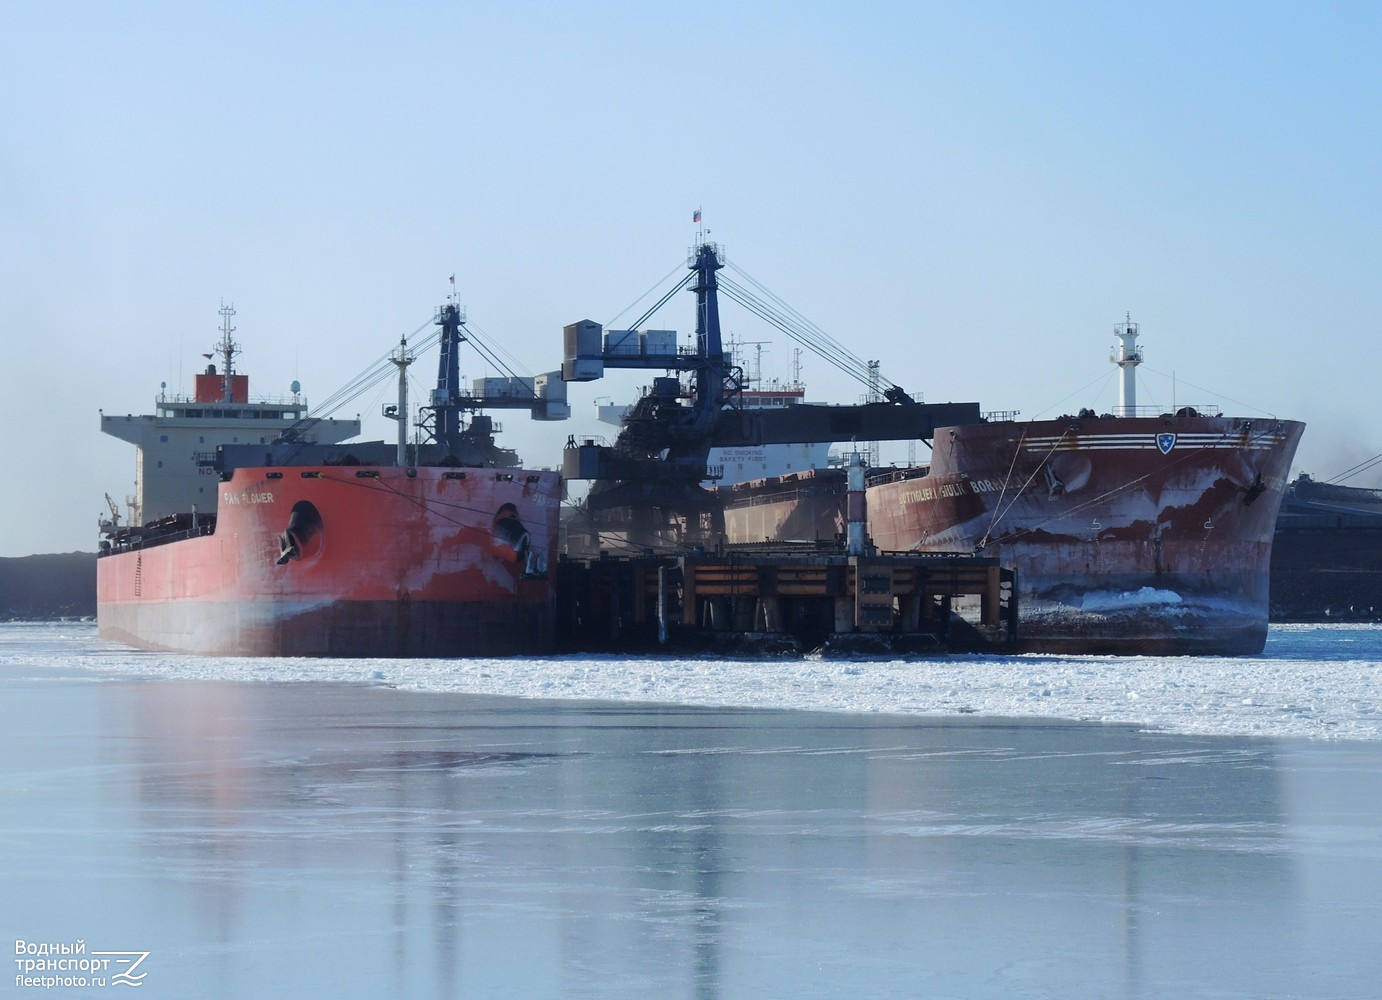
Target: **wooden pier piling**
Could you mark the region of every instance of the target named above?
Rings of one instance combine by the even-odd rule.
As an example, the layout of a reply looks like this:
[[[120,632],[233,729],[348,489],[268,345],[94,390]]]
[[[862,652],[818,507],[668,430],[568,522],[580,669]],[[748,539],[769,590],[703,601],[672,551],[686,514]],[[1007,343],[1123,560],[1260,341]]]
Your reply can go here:
[[[712,551],[563,560],[558,568],[558,634],[562,647],[571,651],[665,651],[691,649],[755,652],[806,652],[822,648],[912,652],[1006,648],[1016,640],[1017,612],[1013,574],[991,559],[958,555],[892,553],[852,556],[834,552],[746,546]]]

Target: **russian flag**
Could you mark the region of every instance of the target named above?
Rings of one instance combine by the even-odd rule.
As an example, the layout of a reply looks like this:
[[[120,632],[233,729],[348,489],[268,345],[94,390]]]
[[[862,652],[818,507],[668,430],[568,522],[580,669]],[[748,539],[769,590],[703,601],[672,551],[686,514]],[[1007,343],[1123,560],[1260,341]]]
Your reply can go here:
[[[702,219],[702,213],[700,209],[696,209],[693,214],[693,222],[699,223]]]

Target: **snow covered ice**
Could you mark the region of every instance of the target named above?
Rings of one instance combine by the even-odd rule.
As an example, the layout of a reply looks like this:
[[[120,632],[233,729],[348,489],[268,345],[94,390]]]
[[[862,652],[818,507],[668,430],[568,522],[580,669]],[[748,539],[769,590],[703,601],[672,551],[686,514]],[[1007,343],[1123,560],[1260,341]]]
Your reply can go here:
[[[385,684],[406,690],[687,705],[935,715],[959,714],[1126,723],[1174,733],[1382,740],[1382,628],[1368,625],[1273,625],[1262,657],[947,656],[938,658],[741,660],[720,658],[561,657],[541,659],[362,660],[203,658],[141,652],[97,642],[90,625],[29,625],[29,640],[41,648],[58,635],[75,635],[73,654],[63,660],[69,667],[136,676],[244,681],[339,681]],[[9,643],[0,663],[24,664],[24,644]]]

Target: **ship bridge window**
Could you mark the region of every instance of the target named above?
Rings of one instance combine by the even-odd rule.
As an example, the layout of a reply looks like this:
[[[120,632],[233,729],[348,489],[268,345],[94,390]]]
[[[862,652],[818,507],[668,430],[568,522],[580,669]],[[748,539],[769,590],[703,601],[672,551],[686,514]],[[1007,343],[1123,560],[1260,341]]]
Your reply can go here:
[[[160,435],[160,443],[168,443],[169,439],[169,435],[163,434],[165,435]]]

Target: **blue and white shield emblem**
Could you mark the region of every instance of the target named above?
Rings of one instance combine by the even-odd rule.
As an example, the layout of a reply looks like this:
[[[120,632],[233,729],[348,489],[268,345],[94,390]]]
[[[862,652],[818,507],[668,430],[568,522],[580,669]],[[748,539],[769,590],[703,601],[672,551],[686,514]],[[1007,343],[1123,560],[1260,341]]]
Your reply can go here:
[[[1156,435],[1156,446],[1163,455],[1169,454],[1175,445],[1177,437],[1176,433],[1164,432]]]

